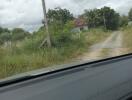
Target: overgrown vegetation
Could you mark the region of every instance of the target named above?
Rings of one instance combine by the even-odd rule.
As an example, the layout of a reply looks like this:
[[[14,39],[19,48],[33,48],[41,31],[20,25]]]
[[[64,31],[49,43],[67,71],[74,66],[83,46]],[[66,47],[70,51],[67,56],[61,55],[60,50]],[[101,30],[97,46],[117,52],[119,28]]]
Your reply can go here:
[[[43,48],[39,48],[40,45],[44,38],[46,38],[46,31],[45,26],[42,26],[38,31],[31,34],[31,33],[27,32],[20,28],[16,28],[12,30],[9,30],[5,28],[0,28],[0,78],[8,77],[9,76],[24,72],[30,71],[36,69],[43,68],[55,65],[71,62],[79,56],[88,51],[91,46],[96,43],[102,41],[108,37],[113,30],[116,30],[121,27],[125,27],[128,25],[129,19],[127,19],[131,17],[125,16],[121,16],[116,12],[112,9],[108,7],[104,7],[100,9],[88,10],[87,10],[78,18],[83,18],[86,20],[87,26],[90,28],[87,30],[83,30],[79,32],[72,32],[72,29],[76,28],[75,25],[74,20],[77,18],[74,18],[73,14],[71,14],[69,10],[65,9],[58,8],[54,9],[50,9],[47,14],[48,18],[49,30],[51,37],[52,47],[48,49],[45,45]],[[130,38],[131,38],[132,33],[131,35],[132,30],[128,27],[124,30],[127,36],[125,36],[125,41],[127,41],[126,46],[131,47],[132,42]],[[82,29],[82,26],[78,27]],[[44,20],[43,23],[45,23]]]
[[[1,78],[24,72],[32,70],[46,67],[65,63],[72,62],[73,59],[85,52],[86,52],[91,45],[100,41],[109,35],[110,34],[107,34],[101,30],[99,29],[93,29],[89,31],[84,33],[81,33],[78,39],[78,35],[79,33],[72,37],[70,37],[71,40],[69,41],[69,36],[65,41],[64,39],[62,43],[60,40],[61,39],[60,37],[56,37],[54,41],[55,41],[56,44],[51,48],[45,48],[41,49],[37,48],[39,43],[41,42],[40,35],[42,31],[39,31],[39,33],[35,35],[30,38],[23,41],[22,42],[20,47],[10,48],[1,48],[0,51],[0,78]],[[66,35],[65,39],[67,37]],[[88,36],[87,37],[87,38],[84,37]]]
[[[123,41],[124,48],[126,48],[128,53],[131,53],[132,51],[132,38],[131,40],[132,36],[132,26],[128,26],[126,27],[125,27],[122,29],[124,34],[124,41],[123,39],[124,43]]]
[[[131,8],[128,14],[129,20],[132,21],[132,8]]]
[[[86,17],[86,19],[88,23],[89,27],[94,27],[103,26],[105,29],[110,30],[114,30],[118,29],[119,25],[120,16],[119,13],[118,13],[113,9],[112,9],[109,7],[104,7],[100,9],[86,10],[85,9],[85,13],[82,15],[85,19]]]

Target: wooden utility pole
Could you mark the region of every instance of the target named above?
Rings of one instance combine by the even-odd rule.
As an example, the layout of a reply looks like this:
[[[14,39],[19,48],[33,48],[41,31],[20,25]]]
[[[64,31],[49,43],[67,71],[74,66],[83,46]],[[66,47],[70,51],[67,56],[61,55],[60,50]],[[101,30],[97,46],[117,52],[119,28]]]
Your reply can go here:
[[[104,25],[105,29],[107,29],[106,25],[106,21],[105,14],[104,12],[103,15]]]
[[[52,46],[51,41],[51,36],[50,36],[48,24],[46,12],[46,7],[45,0],[42,0],[42,4],[44,17],[44,22],[46,30],[47,35],[46,40],[45,38],[40,46],[41,47],[45,45],[46,42],[49,48],[50,47]]]

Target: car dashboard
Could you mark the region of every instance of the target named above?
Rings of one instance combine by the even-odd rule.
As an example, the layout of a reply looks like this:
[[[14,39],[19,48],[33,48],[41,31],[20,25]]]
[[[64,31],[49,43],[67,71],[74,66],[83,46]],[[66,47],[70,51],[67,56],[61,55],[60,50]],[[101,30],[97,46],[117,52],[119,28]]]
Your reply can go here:
[[[41,76],[26,80],[24,80],[20,82],[18,81],[8,85],[1,84],[0,93],[0,100],[131,100],[126,98],[131,95],[132,91],[132,57],[130,54],[129,56],[125,56],[99,61],[92,63],[83,64],[78,66],[76,66],[62,70],[57,71],[49,74],[41,75]]]

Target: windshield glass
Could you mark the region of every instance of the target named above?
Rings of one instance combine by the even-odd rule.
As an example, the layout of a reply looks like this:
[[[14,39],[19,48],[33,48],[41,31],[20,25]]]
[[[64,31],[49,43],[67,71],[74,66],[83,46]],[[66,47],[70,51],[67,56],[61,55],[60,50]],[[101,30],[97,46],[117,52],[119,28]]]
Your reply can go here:
[[[58,65],[68,64],[82,62],[89,62],[97,60],[104,59],[109,57],[113,57],[125,54],[132,52],[132,0],[72,0],[1,0],[0,7],[0,79],[1,79],[22,73],[32,71],[49,67],[52,68],[58,67]]]

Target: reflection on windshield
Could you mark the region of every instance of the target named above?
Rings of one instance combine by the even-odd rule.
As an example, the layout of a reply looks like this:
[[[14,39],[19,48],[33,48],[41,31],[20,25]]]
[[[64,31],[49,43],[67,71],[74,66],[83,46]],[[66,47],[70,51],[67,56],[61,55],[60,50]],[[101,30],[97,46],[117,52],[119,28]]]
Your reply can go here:
[[[118,0],[112,1],[101,0],[101,2],[97,0],[91,2],[86,0],[81,1],[73,0],[61,0],[58,2],[54,0],[27,0],[2,0],[0,6],[0,78],[3,78],[29,71],[63,64],[68,64],[74,62],[81,62],[86,61],[88,62],[129,53],[132,51],[132,3],[130,0],[129,2],[122,0],[119,3]],[[127,8],[124,4],[129,6]],[[114,4],[120,4],[120,6]]]

